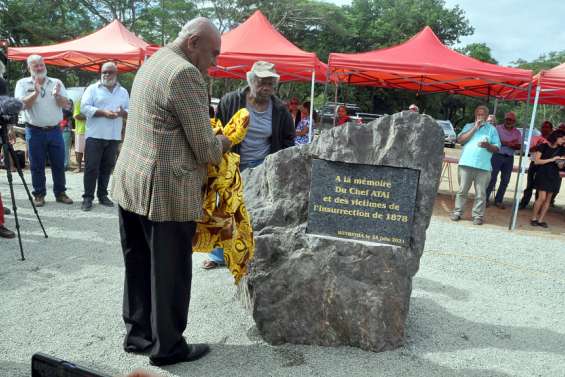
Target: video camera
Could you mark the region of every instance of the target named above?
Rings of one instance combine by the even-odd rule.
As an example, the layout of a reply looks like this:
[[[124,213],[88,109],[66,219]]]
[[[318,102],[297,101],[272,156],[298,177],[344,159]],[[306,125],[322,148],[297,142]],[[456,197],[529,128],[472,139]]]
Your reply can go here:
[[[18,115],[23,108],[23,103],[15,98],[6,96],[0,96],[0,126],[6,125],[17,124],[18,120]]]
[[[41,353],[37,353],[32,356],[32,377],[111,377],[108,375],[80,366],[76,364]]]

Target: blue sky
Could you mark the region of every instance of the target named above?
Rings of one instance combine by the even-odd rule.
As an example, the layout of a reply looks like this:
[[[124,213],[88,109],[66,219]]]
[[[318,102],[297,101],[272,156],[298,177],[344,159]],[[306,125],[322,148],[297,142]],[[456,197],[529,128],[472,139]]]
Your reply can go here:
[[[565,0],[538,0],[534,1],[522,0],[445,0],[447,7],[451,8],[458,5],[465,11],[466,16],[476,31],[473,35],[461,39],[460,46],[476,42],[484,42],[491,48],[493,57],[502,65],[507,65],[519,58],[532,60],[545,53],[565,50],[565,23],[562,19],[565,15]],[[331,0],[330,2],[340,5],[349,4],[351,0]]]

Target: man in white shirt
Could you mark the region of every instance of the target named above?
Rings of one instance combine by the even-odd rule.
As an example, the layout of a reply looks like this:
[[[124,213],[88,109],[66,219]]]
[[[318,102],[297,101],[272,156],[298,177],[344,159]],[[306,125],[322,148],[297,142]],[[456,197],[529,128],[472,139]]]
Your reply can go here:
[[[116,160],[118,148],[121,140],[123,121],[127,116],[129,97],[127,90],[117,82],[118,70],[117,65],[112,62],[107,62],[102,65],[101,72],[101,80],[87,87],[81,99],[81,112],[86,118],[86,128],[84,184],[83,202],[81,208],[85,211],[91,210],[96,186],[98,183],[97,192],[98,201],[101,205],[113,207],[114,203],[108,198],[108,185]]]
[[[28,69],[32,76],[18,80],[15,90],[15,97],[21,100],[25,105],[21,115],[26,126],[26,140],[28,147],[34,199],[35,206],[40,207],[45,204],[44,198],[46,194],[46,180],[45,173],[46,155],[49,159],[52,173],[54,194],[58,203],[73,204],[72,200],[66,195],[64,162],[65,156],[65,147],[61,129],[58,124],[63,118],[62,108],[68,105],[67,93],[62,82],[58,79],[47,77],[47,71],[42,57],[38,55],[30,55],[27,60]]]

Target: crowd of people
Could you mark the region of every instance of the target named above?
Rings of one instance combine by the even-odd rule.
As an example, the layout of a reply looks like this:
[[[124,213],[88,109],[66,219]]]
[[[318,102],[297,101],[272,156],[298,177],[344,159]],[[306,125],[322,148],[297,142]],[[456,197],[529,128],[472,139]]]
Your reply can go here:
[[[512,112],[506,113],[503,124],[496,125],[496,119],[486,106],[478,106],[475,110],[475,122],[466,124],[456,140],[463,145],[458,168],[459,189],[456,195],[454,208],[450,216],[451,220],[458,221],[462,218],[469,188],[474,185],[475,197],[472,212],[473,224],[481,226],[484,222],[485,208],[490,205],[490,199],[500,175],[500,182],[494,198],[494,205],[500,209],[506,209],[503,200],[514,166],[514,158],[516,151],[521,151],[522,134],[516,127],[516,115]],[[520,203],[519,209],[525,209],[530,201],[533,189],[537,190],[530,225],[548,228],[544,219],[551,204],[558,192],[561,183],[560,170],[565,169],[565,123],[555,130],[549,121],[543,121],[541,129],[541,135],[532,137],[529,153],[531,161],[528,171],[527,185]]]
[[[230,150],[238,154],[241,171],[261,165],[268,155],[297,144],[308,143],[317,114],[310,114],[312,104],[293,98],[286,103],[275,95],[280,76],[271,62],[257,61],[247,74],[247,86],[222,96],[216,112],[210,113],[210,102],[204,77],[220,53],[221,41],[219,30],[207,19],[198,17],[184,25],[175,41],[159,50],[140,68],[135,77],[130,95],[118,82],[118,65],[108,61],[101,66],[100,79],[86,89],[80,100],[72,106],[62,81],[47,76],[47,69],[41,56],[31,55],[27,61],[30,76],[17,81],[14,95],[25,104],[22,113],[28,150],[35,207],[45,206],[46,188],[45,166],[48,158],[51,168],[55,201],[69,205],[74,202],[66,194],[65,165],[70,137],[64,138],[72,117],[74,122],[76,157],[79,172],[84,158],[82,210],[92,211],[95,194],[101,206],[118,206],[119,230],[125,267],[124,297],[122,313],[126,330],[123,347],[126,352],[149,353],[150,364],[159,366],[195,360],[210,352],[207,344],[188,344],[183,336],[187,323],[192,273],[192,241],[196,231],[196,221],[202,217],[202,188],[206,180],[208,164],[218,164],[224,153]],[[500,173],[501,182],[495,196],[495,205],[502,209],[504,195],[512,169],[514,152],[520,148],[520,134],[514,127],[517,116],[507,112],[504,123],[495,127],[495,120],[487,121],[489,109],[480,105],[475,111],[475,122],[466,125],[457,139],[463,146],[459,169],[460,186],[451,219],[456,221],[462,218],[467,192],[474,183],[476,195],[473,210],[473,224],[482,225],[488,199]],[[531,225],[546,227],[544,217],[560,182],[559,171],[565,163],[565,131],[552,129],[551,124],[544,123],[542,136],[532,144],[533,161],[528,176],[528,188],[523,201],[524,208],[534,187],[537,192]],[[235,144],[222,134],[214,134],[211,124],[216,119],[224,125],[243,108],[249,113],[249,122],[244,140]],[[224,265],[224,250],[215,248],[201,267],[209,269]],[[349,121],[346,106],[336,106],[337,126]],[[7,230],[3,226],[3,213],[0,212],[0,233]],[[111,174],[113,179],[110,200],[108,189]],[[414,104],[409,111],[419,112]]]
[[[22,114],[31,174],[33,202],[37,208],[46,205],[46,164],[51,167],[55,201],[69,205],[74,202],[66,193],[66,172],[69,167],[70,131],[74,129],[77,169],[79,173],[84,159],[82,211],[91,211],[95,197],[102,206],[118,206],[119,229],[125,266],[123,313],[126,330],[123,347],[126,352],[149,353],[150,363],[159,366],[195,360],[205,355],[210,350],[206,344],[188,344],[183,336],[187,321],[191,287],[192,245],[197,220],[202,217],[202,188],[207,175],[207,164],[217,164],[228,149],[238,154],[240,171],[260,165],[268,155],[297,144],[309,142],[311,104],[294,98],[285,103],[274,94],[280,79],[273,63],[257,61],[247,74],[247,86],[223,96],[215,113],[210,114],[208,91],[204,78],[220,51],[220,33],[208,19],[197,18],[184,25],[176,40],[155,53],[136,74],[130,95],[118,82],[118,66],[110,61],[101,66],[99,80],[87,87],[80,100],[72,104],[62,81],[48,76],[44,60],[40,55],[31,55],[26,62],[30,76],[17,81],[14,96],[23,102]],[[227,136],[213,133],[211,125],[216,117],[224,125],[243,107],[249,112],[249,123],[244,140],[234,146]],[[211,268],[224,264],[223,249],[214,249],[203,268]],[[3,210],[0,214],[0,236],[14,238],[14,233],[3,227]],[[110,176],[112,176],[111,200],[108,193]]]

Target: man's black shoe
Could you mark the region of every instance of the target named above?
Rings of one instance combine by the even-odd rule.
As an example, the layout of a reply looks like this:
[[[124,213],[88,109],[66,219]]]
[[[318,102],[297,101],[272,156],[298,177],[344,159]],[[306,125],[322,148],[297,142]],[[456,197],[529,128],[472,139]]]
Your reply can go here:
[[[5,207],[4,208],[4,213],[5,215],[9,215],[11,214],[11,210],[9,208]]]
[[[0,238],[6,238],[10,239],[15,238],[16,234],[12,231],[6,228],[5,226],[1,225],[0,226]]]
[[[206,344],[190,344],[188,353],[164,358],[150,358],[150,364],[154,366],[162,366],[174,364],[183,362],[187,362],[194,361],[201,358],[210,352],[210,347]]]
[[[144,348],[137,347],[132,345],[125,346],[124,349],[125,352],[135,354],[147,354],[151,352],[153,345],[154,344],[150,344]]]
[[[102,197],[101,196],[98,200],[101,205],[108,207],[114,207],[114,203],[106,196]]]
[[[82,203],[81,208],[84,211],[90,211],[92,208],[92,199],[88,198],[85,198]]]

